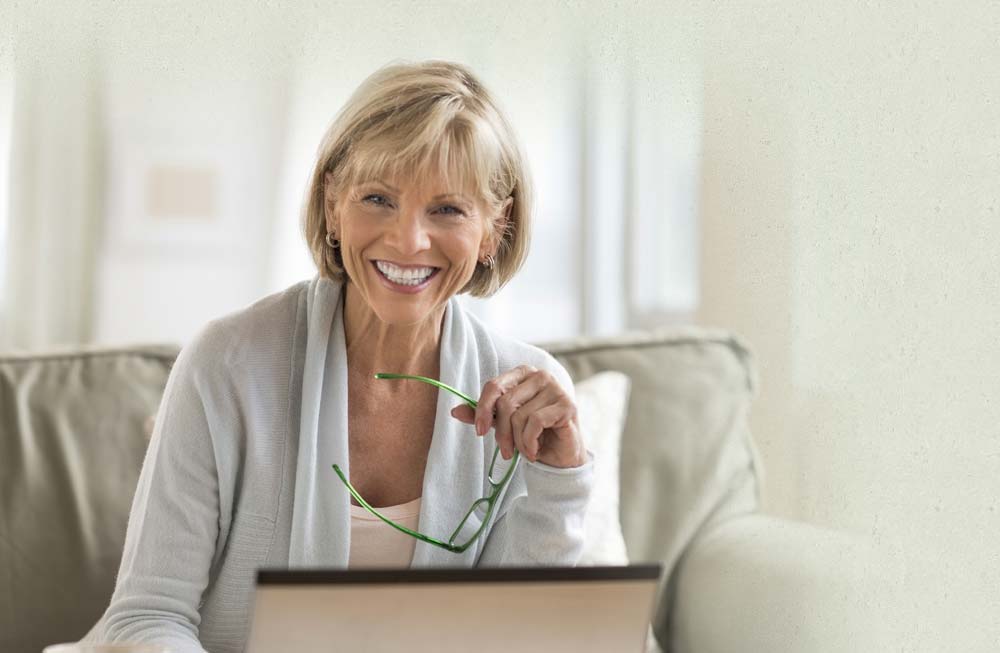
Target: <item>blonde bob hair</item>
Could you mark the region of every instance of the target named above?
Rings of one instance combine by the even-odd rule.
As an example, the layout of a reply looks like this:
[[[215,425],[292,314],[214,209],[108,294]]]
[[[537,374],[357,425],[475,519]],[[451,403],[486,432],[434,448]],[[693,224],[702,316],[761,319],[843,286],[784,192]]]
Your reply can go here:
[[[437,175],[447,183],[475,190],[493,218],[492,235],[496,244],[495,263],[491,269],[478,262],[470,281],[460,290],[478,297],[489,297],[504,285],[523,264],[529,246],[532,191],[528,165],[512,127],[488,91],[469,69],[459,64],[443,61],[430,61],[414,64],[396,63],[381,68],[364,80],[335,118],[321,141],[303,212],[303,230],[320,275],[332,279],[347,280],[339,249],[326,244],[328,217],[340,192],[366,180],[408,176],[418,180]],[[512,199],[504,220],[500,212],[506,199]]]

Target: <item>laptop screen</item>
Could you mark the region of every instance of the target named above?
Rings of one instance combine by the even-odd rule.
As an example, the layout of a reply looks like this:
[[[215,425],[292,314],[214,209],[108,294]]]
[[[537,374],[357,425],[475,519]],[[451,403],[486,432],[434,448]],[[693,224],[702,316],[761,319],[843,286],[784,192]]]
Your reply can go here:
[[[415,653],[473,651],[480,653],[542,650],[581,653],[616,651],[643,652],[661,568],[659,564],[602,567],[526,567],[316,570],[263,570],[259,571],[248,652],[294,651],[304,653],[353,650],[377,652],[406,650]]]

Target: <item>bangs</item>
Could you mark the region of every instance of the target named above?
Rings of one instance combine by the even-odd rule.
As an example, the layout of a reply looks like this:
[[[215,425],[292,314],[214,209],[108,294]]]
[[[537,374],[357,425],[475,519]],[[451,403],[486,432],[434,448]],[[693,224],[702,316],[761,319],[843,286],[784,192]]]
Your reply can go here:
[[[513,174],[503,165],[504,157],[491,129],[477,124],[466,115],[438,111],[432,112],[421,121],[397,114],[389,117],[353,148],[349,155],[345,181],[349,187],[374,180],[388,181],[394,179],[439,180],[450,193],[470,192],[494,209],[509,195],[513,185]]]

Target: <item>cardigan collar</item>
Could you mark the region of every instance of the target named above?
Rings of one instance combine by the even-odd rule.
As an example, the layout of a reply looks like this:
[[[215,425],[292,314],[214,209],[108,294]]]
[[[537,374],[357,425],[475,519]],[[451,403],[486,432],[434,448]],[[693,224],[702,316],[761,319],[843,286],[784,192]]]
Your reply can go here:
[[[350,548],[350,494],[331,467],[335,462],[350,479],[348,447],[347,372],[343,317],[343,283],[316,276],[309,285],[307,303],[307,342],[303,373],[301,415],[288,566],[347,568]],[[450,415],[450,410],[461,402],[450,393],[439,390],[431,445],[425,470],[418,530],[445,542],[474,501],[489,491],[485,476],[494,441],[491,435],[477,438],[472,426],[461,423]],[[452,296],[446,307],[440,342],[440,381],[477,398],[485,381],[499,373],[495,351],[488,339],[472,326],[456,298]],[[473,567],[485,540],[484,536],[460,555],[418,540],[414,552],[412,567],[450,566]],[[480,514],[472,514],[462,534],[472,533],[481,522]]]

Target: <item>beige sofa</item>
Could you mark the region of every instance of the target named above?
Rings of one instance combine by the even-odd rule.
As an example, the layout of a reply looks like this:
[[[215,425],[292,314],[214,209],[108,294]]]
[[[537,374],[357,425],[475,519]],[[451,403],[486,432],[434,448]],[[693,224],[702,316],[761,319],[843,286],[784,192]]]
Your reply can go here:
[[[846,535],[760,514],[762,468],[746,423],[756,385],[752,358],[746,346],[727,332],[695,328],[674,328],[603,339],[583,339],[546,346],[578,380],[603,370],[622,370],[632,379],[632,389],[621,455],[621,521],[631,561],[662,561],[665,574],[652,625],[663,650],[679,652],[764,651],[878,651],[878,643],[870,640],[864,589],[868,572],[864,543]],[[75,640],[85,633],[108,603],[119,561],[129,508],[146,445],[144,422],[155,411],[178,348],[171,346],[136,346],[119,348],[89,348],[32,355],[0,355],[0,652],[37,653],[47,643]]]

